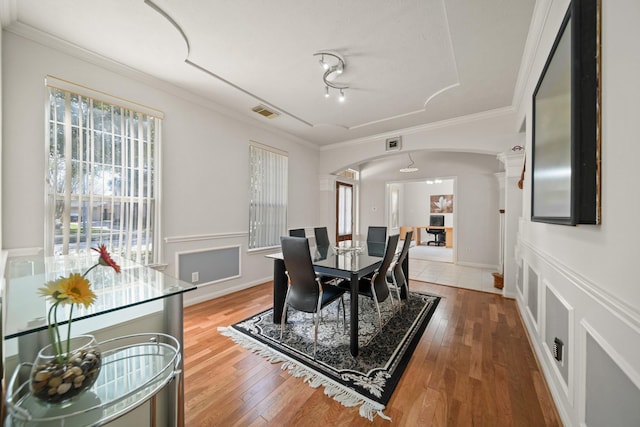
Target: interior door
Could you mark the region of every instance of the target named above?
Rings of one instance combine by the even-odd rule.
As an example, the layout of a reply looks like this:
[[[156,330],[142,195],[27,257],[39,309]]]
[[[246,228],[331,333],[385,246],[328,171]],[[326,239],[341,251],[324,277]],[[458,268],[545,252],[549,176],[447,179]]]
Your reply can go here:
[[[336,185],[336,242],[348,240],[352,240],[353,236],[353,186],[347,183],[337,182]]]

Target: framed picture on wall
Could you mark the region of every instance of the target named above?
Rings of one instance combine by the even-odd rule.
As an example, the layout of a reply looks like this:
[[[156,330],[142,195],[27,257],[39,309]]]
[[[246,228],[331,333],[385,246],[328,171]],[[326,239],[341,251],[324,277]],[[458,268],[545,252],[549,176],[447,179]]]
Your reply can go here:
[[[453,194],[447,195],[430,195],[430,213],[453,213]]]
[[[531,221],[571,225],[600,223],[600,57],[599,0],[574,0],[570,4],[533,94],[533,121],[531,215]]]

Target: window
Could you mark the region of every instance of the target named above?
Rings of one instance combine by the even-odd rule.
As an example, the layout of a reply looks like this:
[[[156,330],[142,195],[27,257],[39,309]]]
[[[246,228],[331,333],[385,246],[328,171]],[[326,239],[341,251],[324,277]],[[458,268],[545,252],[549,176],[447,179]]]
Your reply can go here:
[[[159,259],[158,193],[159,183],[158,165],[162,119],[161,113],[47,76],[48,101],[47,118],[49,134],[48,148],[48,181],[46,188],[45,242],[47,255],[63,255],[85,252],[88,248],[103,244],[107,246],[110,252],[143,264],[156,264]]]
[[[255,249],[280,246],[280,236],[286,235],[286,225],[288,182],[288,158],[287,153],[252,142],[250,146],[250,160],[249,169],[250,173],[249,206],[249,249]]]

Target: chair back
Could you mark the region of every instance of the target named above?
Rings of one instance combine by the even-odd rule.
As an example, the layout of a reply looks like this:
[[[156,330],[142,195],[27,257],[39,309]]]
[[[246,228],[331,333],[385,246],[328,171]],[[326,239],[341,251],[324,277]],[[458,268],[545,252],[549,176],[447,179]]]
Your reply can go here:
[[[399,235],[397,234],[389,236],[386,247],[384,256],[381,264],[374,274],[372,280],[374,287],[377,301],[380,302],[384,301],[389,295],[389,288],[386,279],[386,274],[394,258],[398,243]]]
[[[369,226],[367,236],[367,242],[376,243],[380,243],[384,244],[387,239],[387,227],[381,226]]]
[[[289,279],[289,297],[288,304],[297,310],[311,313],[316,312],[320,293],[320,284],[316,279],[316,275],[314,271],[307,238],[281,236],[281,245],[286,272]]]
[[[330,243],[328,235],[327,227],[317,227],[313,229],[315,230],[314,231],[316,242],[316,246],[321,247],[329,247]]]
[[[405,286],[407,278],[405,277],[402,269],[402,265],[408,255],[410,247],[413,234],[413,230],[407,232],[404,241],[402,249],[399,255],[393,268],[393,273],[395,277],[398,286]]]
[[[290,229],[289,232],[289,236],[294,237],[302,237],[302,238],[306,237],[305,231],[304,228],[299,228],[301,229]]]

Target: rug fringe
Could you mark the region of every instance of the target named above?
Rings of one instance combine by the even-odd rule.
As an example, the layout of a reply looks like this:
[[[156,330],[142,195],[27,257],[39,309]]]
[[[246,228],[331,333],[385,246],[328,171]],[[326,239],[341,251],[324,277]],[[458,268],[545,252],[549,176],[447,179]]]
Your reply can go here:
[[[324,394],[334,399],[346,407],[354,407],[360,405],[359,411],[359,415],[372,421],[376,414],[386,420],[391,421],[390,417],[383,413],[385,406],[369,400],[303,365],[275,351],[268,346],[247,336],[236,331],[230,327],[218,327],[218,330],[221,334],[230,338],[235,342],[263,357],[272,363],[278,363],[282,362],[281,369],[286,370],[293,376],[297,378],[303,378],[306,383],[313,388],[324,387]]]

